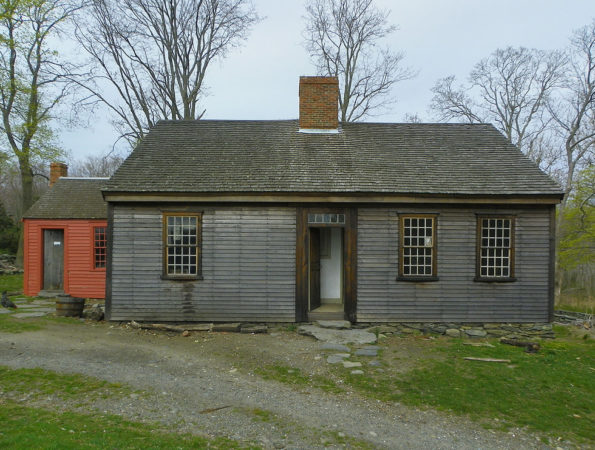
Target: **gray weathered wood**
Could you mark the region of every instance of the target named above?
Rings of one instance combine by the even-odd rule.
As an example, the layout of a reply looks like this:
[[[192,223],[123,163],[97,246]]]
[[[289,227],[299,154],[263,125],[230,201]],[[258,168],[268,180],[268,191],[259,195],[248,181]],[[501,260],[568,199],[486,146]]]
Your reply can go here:
[[[111,320],[200,321],[293,321],[295,316],[295,207],[196,207],[185,211],[202,211],[202,279],[190,281],[168,280],[162,279],[162,210],[173,211],[172,205],[135,206],[115,204],[114,208],[113,257]]]
[[[44,284],[43,286],[45,290],[62,290],[64,285],[64,229],[44,229],[44,261],[43,272]]]
[[[359,321],[424,321],[497,322],[548,321],[549,235],[549,212],[548,208],[479,210],[450,208],[410,208],[406,209],[394,208],[360,208],[358,227],[358,306],[357,316]],[[483,214],[488,212],[502,215],[511,214],[516,216],[516,281],[509,283],[487,283],[474,281],[476,256],[476,213]],[[437,273],[439,280],[432,282],[409,282],[396,280],[398,259],[398,213],[437,213],[438,264]]]

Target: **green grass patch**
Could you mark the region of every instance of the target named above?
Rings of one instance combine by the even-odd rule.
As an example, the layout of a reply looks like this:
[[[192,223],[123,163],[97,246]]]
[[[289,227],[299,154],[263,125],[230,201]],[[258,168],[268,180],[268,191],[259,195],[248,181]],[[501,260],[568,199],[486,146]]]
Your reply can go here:
[[[39,321],[34,321],[19,319],[12,318],[10,314],[0,314],[0,332],[11,333],[18,333],[30,331],[35,331],[39,330],[43,328],[38,322]]]
[[[0,388],[4,391],[8,391],[31,394],[38,396],[56,395],[65,399],[79,399],[83,396],[92,397],[107,397],[117,395],[121,396],[132,392],[129,388],[117,383],[110,383],[96,378],[75,374],[64,374],[37,368],[33,369],[13,369],[0,365]]]
[[[536,354],[525,353],[523,349],[493,342],[494,348],[465,346],[461,340],[450,341],[433,349],[447,354],[445,360],[430,360],[404,374],[396,376],[374,373],[356,376],[346,372],[344,376],[345,384],[368,396],[386,401],[397,401],[416,406],[428,406],[469,416],[484,423],[486,427],[506,429],[511,426],[526,427],[555,437],[560,436],[580,442],[595,440],[595,345],[593,340],[575,340],[543,342],[540,352]],[[511,360],[510,364],[463,360],[467,356]]]
[[[264,422],[270,422],[274,420],[275,418],[274,414],[272,412],[258,408],[254,408],[249,411],[255,416],[255,420],[257,421]]]
[[[555,305],[555,309],[586,313],[591,314],[595,314],[595,298],[589,295],[573,295],[566,293],[562,293],[561,297]]]
[[[357,375],[339,365],[333,366],[327,378],[318,375],[310,376],[296,369],[283,366],[265,366],[254,371],[262,377],[292,385],[316,387],[336,393],[351,390],[367,397],[389,402],[399,402],[419,407],[430,407],[467,416],[480,422],[484,427],[506,430],[512,427],[524,427],[542,434],[544,439],[562,437],[576,442],[594,444],[595,437],[595,340],[577,336],[567,327],[555,327],[558,340],[541,342],[541,350],[535,354],[526,353],[523,348],[501,344],[494,340],[490,341],[494,347],[477,347],[465,345],[463,340],[440,339],[424,348],[410,370],[402,372],[393,369],[400,363],[391,356],[390,347],[385,350],[382,371],[367,367],[367,358],[361,358],[364,374]],[[481,362],[464,360],[466,356],[483,358],[508,359],[510,363]],[[407,338],[399,341],[398,345],[408,345]]]
[[[167,432],[156,425],[141,424],[124,420],[117,416],[107,415],[90,415],[75,413],[60,413],[25,407],[9,401],[1,401],[0,418],[2,425],[0,432],[0,447],[8,449],[34,448],[43,449],[115,448],[138,449],[185,449],[210,448],[215,449],[244,448],[234,441],[222,438],[210,439],[190,435]]]
[[[273,380],[287,384],[297,386],[310,386],[321,389],[327,392],[338,393],[343,391],[333,380],[319,375],[304,375],[299,369],[285,366],[275,365],[269,365],[255,369],[254,372],[266,380]]]
[[[341,432],[335,431],[326,431],[321,434],[322,438],[321,440],[325,446],[338,445],[347,448],[355,448],[360,449],[371,450],[377,448],[376,446],[366,441],[348,436]]]
[[[44,329],[48,323],[52,323],[66,325],[75,325],[79,326],[84,324],[79,318],[65,317],[60,317],[49,315],[41,317],[19,319],[11,317],[13,314],[0,314],[0,332],[11,333],[18,333],[32,331],[38,331]]]
[[[0,276],[0,293],[6,290],[10,292],[21,291],[23,290],[23,274],[16,274],[10,275],[4,274]]]
[[[588,302],[590,303],[573,304],[565,303],[557,304],[555,307],[556,310],[561,310],[591,314],[595,314],[595,302]]]
[[[55,323],[59,324],[72,325],[81,326],[79,325],[84,325],[84,321],[82,321],[77,317],[68,317],[60,316],[48,315],[37,319],[38,321],[43,322]]]

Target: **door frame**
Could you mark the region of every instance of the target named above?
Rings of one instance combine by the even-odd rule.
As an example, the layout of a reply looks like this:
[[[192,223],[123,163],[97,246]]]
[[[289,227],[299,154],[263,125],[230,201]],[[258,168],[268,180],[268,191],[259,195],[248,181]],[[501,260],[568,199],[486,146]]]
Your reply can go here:
[[[308,321],[309,299],[309,275],[310,225],[308,221],[308,214],[332,213],[345,214],[345,224],[336,223],[324,224],[317,223],[311,225],[316,228],[331,227],[338,227],[343,228],[343,265],[342,282],[344,313],[345,319],[356,323],[357,297],[357,208],[353,207],[296,207],[296,303],[295,318],[296,322]]]

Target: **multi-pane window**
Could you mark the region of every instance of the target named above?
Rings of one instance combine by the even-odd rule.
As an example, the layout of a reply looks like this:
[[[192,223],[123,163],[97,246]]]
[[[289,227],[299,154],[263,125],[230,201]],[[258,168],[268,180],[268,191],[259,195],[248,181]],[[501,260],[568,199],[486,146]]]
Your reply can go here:
[[[399,273],[400,277],[409,278],[424,278],[436,276],[436,216],[401,216],[400,221],[400,268]]]
[[[166,276],[181,277],[195,277],[200,275],[200,224],[201,218],[200,214],[164,214],[165,264],[164,272]]]
[[[94,268],[98,269],[106,267],[107,243],[106,238],[106,227],[94,227],[94,241],[93,248]]]
[[[514,219],[511,217],[478,217],[478,253],[477,276],[481,279],[508,279],[513,277],[514,261]]]

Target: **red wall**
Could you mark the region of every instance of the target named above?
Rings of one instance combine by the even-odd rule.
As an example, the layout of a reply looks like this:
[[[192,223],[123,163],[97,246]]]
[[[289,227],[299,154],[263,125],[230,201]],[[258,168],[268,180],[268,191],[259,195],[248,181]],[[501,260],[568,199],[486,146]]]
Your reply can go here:
[[[102,226],[107,227],[107,220],[59,220],[37,219],[24,219],[24,294],[30,296],[36,296],[43,287],[43,229],[64,229],[64,292],[74,297],[93,298],[104,298],[106,273],[105,268],[95,269],[93,258],[93,227]]]

